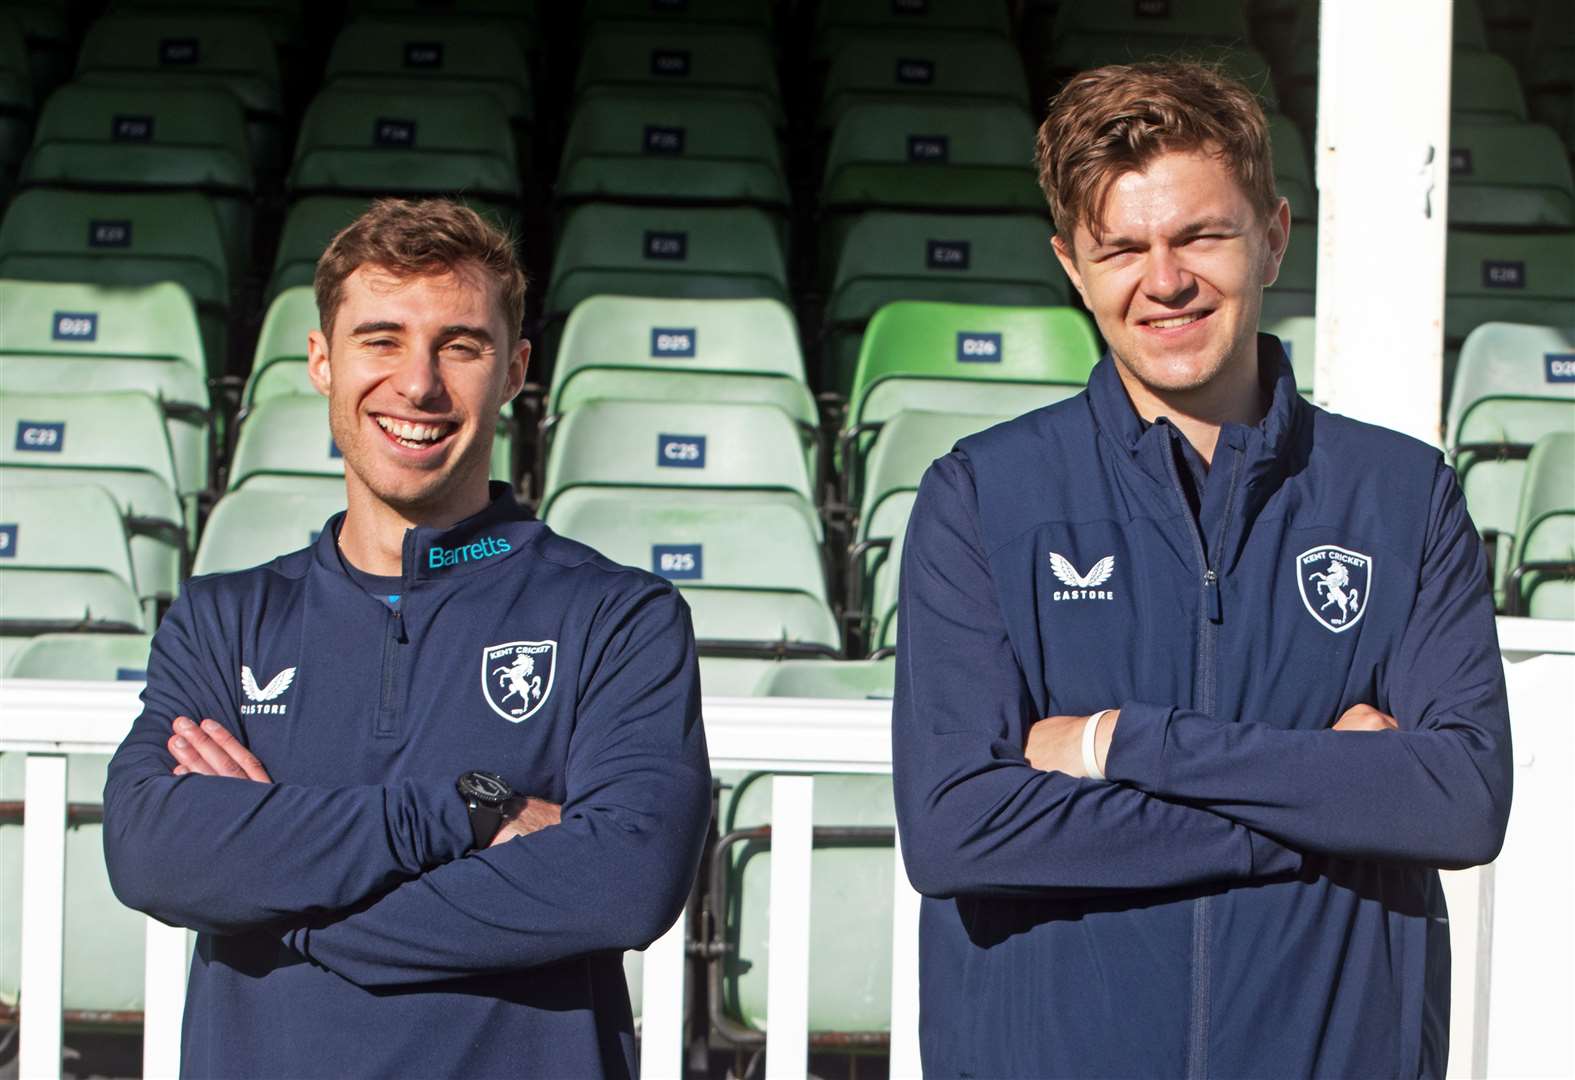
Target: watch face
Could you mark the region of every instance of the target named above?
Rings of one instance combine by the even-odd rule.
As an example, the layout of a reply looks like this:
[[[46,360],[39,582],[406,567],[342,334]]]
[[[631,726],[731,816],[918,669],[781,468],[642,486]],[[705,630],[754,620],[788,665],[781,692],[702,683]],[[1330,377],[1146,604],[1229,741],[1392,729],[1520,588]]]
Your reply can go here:
[[[481,771],[471,771],[461,776],[457,785],[462,795],[481,802],[495,805],[503,802],[513,795],[512,788],[503,778],[495,774]]]

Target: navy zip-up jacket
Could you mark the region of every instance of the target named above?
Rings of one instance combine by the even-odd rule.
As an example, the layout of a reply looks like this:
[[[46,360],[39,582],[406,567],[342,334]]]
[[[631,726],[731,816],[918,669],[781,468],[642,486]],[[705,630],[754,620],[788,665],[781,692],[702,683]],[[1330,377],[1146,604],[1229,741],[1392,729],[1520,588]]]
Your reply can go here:
[[[1511,754],[1505,688],[1482,551],[1453,475],[1436,451],[1410,438],[1326,413],[1301,399],[1277,341],[1260,336],[1260,366],[1273,401],[1259,426],[1226,425],[1192,504],[1174,427],[1139,419],[1107,355],[1082,394],[964,440],[923,478],[904,545],[894,726],[894,780],[902,848],[910,878],[921,894],[921,1048],[927,1077],[1442,1077],[1448,1052],[1448,921],[1436,869],[1490,862],[1501,845],[1511,798]],[[1023,755],[1028,728],[1039,718],[1121,708],[1102,782],[1033,769]],[[1362,702],[1394,715],[1397,732],[1331,732],[1344,709]]]
[[[496,484],[489,508],[449,529],[407,530],[397,603],[372,595],[347,572],[335,549],[340,517],[329,521],[315,545],[249,571],[190,580],[154,638],[142,713],[111,763],[105,794],[105,846],[111,881],[121,900],[166,922],[200,930],[184,1016],[184,1076],[630,1076],[637,1071],[621,951],[648,945],[679,916],[697,867],[709,816],[709,772],[689,611],[672,585],[554,534]],[[499,772],[519,791],[562,803],[562,824],[471,854],[471,829],[455,778],[475,768]],[[275,782],[174,775],[165,744],[176,715],[219,720],[257,754]]]

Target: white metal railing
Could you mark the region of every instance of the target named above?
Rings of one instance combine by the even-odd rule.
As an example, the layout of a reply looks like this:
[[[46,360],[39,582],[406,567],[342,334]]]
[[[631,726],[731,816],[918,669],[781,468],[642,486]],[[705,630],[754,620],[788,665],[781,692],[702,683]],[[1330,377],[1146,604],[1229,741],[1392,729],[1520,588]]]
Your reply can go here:
[[[1575,1073],[1570,1017],[1575,1011],[1575,723],[1575,623],[1501,618],[1499,628],[1515,725],[1516,801],[1504,850],[1493,866],[1443,875],[1451,911],[1454,998],[1449,1076],[1563,1076]],[[803,1077],[807,1063],[813,773],[889,773],[890,766],[889,707],[886,703],[707,697],[703,708],[713,768],[772,771],[772,864],[768,942],[769,1077]],[[66,761],[70,754],[111,752],[138,709],[139,684],[0,680],[0,751],[26,753],[21,979],[20,1076],[59,1077],[61,1039]],[[642,1075],[650,1079],[683,1076],[684,919],[645,952],[643,970]],[[176,1074],[187,962],[185,932],[148,920],[146,943],[144,1069],[149,1078]],[[917,895],[909,888],[898,848],[893,897],[891,1076],[918,1077]]]

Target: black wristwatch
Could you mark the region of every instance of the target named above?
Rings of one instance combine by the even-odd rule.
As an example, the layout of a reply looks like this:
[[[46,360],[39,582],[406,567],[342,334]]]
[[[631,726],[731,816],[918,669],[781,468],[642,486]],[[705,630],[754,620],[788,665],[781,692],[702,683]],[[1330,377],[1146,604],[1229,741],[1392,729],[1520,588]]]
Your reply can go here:
[[[495,837],[504,819],[504,806],[515,794],[508,782],[497,774],[473,769],[461,775],[456,782],[456,788],[461,798],[466,801],[475,849],[485,849]]]

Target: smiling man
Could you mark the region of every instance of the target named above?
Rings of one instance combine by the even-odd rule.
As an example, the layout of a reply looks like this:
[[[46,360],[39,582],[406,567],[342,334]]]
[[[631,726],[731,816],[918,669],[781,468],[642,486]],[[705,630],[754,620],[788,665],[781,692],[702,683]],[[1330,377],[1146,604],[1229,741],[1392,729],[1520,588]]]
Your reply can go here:
[[[923,478],[905,541],[893,738],[897,811],[907,871],[921,894],[921,1044],[927,1077],[1441,1077],[1448,1058],[1449,927],[1437,870],[1491,861],[1502,843],[1512,789],[1508,712],[1483,555],[1453,475],[1436,450],[1397,434],[1330,415],[1302,400],[1278,340],[1256,333],[1263,289],[1274,282],[1288,239],[1288,206],[1276,195],[1264,114],[1246,88],[1199,65],[1110,66],[1076,76],[1052,103],[1037,144],[1041,176],[1057,228],[1054,249],[1109,344],[1084,393],[964,440]]]
[[[530,346],[521,336],[525,280],[507,239],[456,203],[382,201],[337,236],[319,262],[315,284],[322,327],[308,339],[310,378],[329,401],[331,435],[344,456],[348,503],[310,547],[249,571],[190,580],[155,636],[142,713],[110,765],[103,830],[112,885],[126,904],[199,932],[184,1017],[182,1073],[189,1076],[632,1076],[638,1071],[621,951],[646,946],[678,918],[693,879],[708,820],[710,791],[693,638],[686,606],[669,584],[553,534],[487,474],[498,411],[522,386]]]

